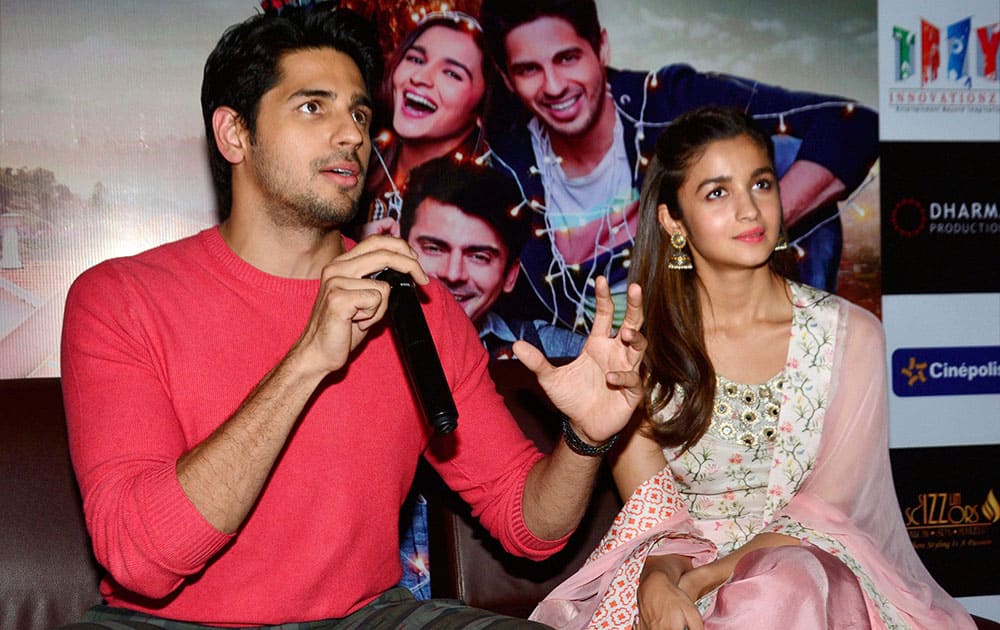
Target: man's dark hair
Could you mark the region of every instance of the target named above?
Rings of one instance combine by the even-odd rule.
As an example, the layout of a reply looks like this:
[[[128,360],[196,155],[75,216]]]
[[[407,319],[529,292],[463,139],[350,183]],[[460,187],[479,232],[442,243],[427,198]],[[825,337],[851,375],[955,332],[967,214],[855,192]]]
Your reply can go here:
[[[201,94],[201,104],[207,139],[210,165],[220,217],[226,219],[232,210],[231,166],[216,147],[212,122],[213,113],[221,105],[235,110],[253,138],[261,97],[280,81],[279,62],[287,54],[301,50],[331,48],[348,55],[359,68],[369,94],[378,88],[382,72],[382,55],[373,25],[357,13],[343,8],[332,8],[337,3],[321,3],[305,7],[287,6],[278,12],[269,12],[256,15],[227,29],[206,61]]]
[[[508,60],[506,55],[505,38],[515,28],[543,17],[552,17],[564,19],[572,25],[578,35],[589,42],[595,53],[599,52],[601,40],[601,26],[594,0],[539,0],[530,2],[509,0],[482,0],[480,11],[480,21],[489,53],[501,70],[506,70]]]
[[[509,252],[505,270],[517,259],[530,234],[529,207],[521,205],[524,198],[513,179],[499,171],[489,167],[478,165],[473,160],[458,160],[450,154],[443,157],[432,159],[411,170],[406,181],[400,223],[401,238],[407,239],[414,222],[416,210],[425,199],[430,198],[444,204],[455,206],[464,213],[487,222],[503,241]]]

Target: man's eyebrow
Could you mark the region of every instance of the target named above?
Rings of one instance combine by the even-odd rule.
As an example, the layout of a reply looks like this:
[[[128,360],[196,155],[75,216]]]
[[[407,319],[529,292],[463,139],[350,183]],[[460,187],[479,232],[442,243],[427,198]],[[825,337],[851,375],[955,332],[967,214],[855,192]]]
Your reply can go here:
[[[430,235],[419,235],[416,240],[422,244],[431,244],[443,249],[452,249],[451,244],[447,241],[435,237]]]
[[[540,64],[534,61],[525,61],[521,62],[514,62],[510,63],[510,72],[514,73],[526,70],[532,68],[539,67]]]
[[[289,96],[289,100],[300,98],[319,98],[332,101],[336,100],[338,96],[337,92],[333,90],[309,88],[304,88],[294,92]],[[362,106],[370,109],[374,107],[371,99],[367,93],[357,93],[352,96],[351,101],[352,106]]]
[[[579,46],[569,46],[569,47],[557,50],[551,56],[552,61],[572,55],[579,55],[583,49]],[[541,65],[541,64],[534,60],[511,60],[509,64],[511,71],[520,70]]]
[[[355,93],[352,97],[351,102],[352,106],[359,107],[357,106],[364,107],[370,109],[374,108],[373,102],[370,96],[366,93]]]
[[[463,248],[463,253],[468,254],[487,253],[496,256],[500,256],[502,253],[499,248],[491,245],[472,245]]]
[[[578,55],[582,53],[583,49],[581,46],[571,46],[566,48],[558,50],[551,56],[555,59],[569,55]]]
[[[298,98],[321,98],[330,100],[334,100],[338,97],[336,91],[311,88],[302,88],[289,95],[289,101]]]

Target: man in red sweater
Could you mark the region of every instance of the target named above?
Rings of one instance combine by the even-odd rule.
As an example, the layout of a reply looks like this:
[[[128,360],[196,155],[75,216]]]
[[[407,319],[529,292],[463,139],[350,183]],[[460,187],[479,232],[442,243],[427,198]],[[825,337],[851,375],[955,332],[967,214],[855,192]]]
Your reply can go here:
[[[378,80],[381,57],[371,26],[349,10],[290,9],[258,15],[227,30],[206,62],[202,101],[216,190],[225,219],[220,225],[136,256],[106,261],[83,273],[69,292],[63,335],[63,381],[71,449],[95,554],[107,571],[101,590],[106,603],[89,611],[83,621],[109,627],[254,626],[317,622],[329,628],[516,627],[530,624],[447,602],[418,602],[399,587],[398,514],[422,455],[469,504],[485,526],[510,552],[539,560],[560,549],[583,514],[603,451],[627,421],[641,397],[641,297],[637,286],[631,290],[624,325],[612,336],[613,307],[606,281],[597,280],[598,319],[579,359],[556,369],[532,346],[519,341],[514,350],[566,416],[565,439],[545,457],[520,433],[489,380],[486,355],[467,316],[440,283],[428,279],[405,241],[377,236],[354,245],[339,230],[355,213],[370,152],[371,92]],[[424,311],[460,416],[457,430],[435,437],[421,416],[384,319],[389,286],[368,276],[387,267],[411,274],[425,295]]]

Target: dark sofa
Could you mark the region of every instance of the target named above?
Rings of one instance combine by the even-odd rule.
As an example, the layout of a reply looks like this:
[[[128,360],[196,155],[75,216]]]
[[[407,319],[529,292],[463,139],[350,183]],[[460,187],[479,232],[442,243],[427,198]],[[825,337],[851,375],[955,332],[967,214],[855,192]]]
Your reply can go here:
[[[61,392],[58,378],[0,380],[0,551],[0,630],[30,630],[51,628],[77,620],[88,607],[99,602],[98,585],[100,570],[92,556],[82,516],[80,499],[68,456]],[[583,563],[617,512],[619,503],[607,472],[601,475],[588,515],[566,549],[543,564],[513,558],[501,550],[469,516],[467,508],[427,469],[421,469],[416,483],[428,499],[431,552],[432,589],[435,596],[463,598],[472,605],[525,617],[544,594]],[[498,388],[527,434],[547,449],[558,439],[559,422],[530,374],[516,362],[498,361],[492,369]],[[977,619],[979,628],[1000,629],[1000,624]]]
[[[58,378],[0,380],[1,437],[0,442],[0,592],[0,630],[48,629],[77,620],[87,608],[100,601],[98,590],[101,569],[93,559],[83,519],[80,497],[69,459],[60,383]],[[431,541],[432,588],[434,596],[463,598],[474,605],[518,616],[527,616],[540,598],[581,564],[603,534],[619,507],[609,476],[605,474],[585,525],[574,537],[567,549],[546,562],[538,564],[509,556],[470,518],[468,510],[427,466],[420,467],[416,483],[428,500]],[[558,436],[558,419],[542,395],[532,375],[516,362],[496,363],[493,372],[499,388],[530,436],[548,449]]]

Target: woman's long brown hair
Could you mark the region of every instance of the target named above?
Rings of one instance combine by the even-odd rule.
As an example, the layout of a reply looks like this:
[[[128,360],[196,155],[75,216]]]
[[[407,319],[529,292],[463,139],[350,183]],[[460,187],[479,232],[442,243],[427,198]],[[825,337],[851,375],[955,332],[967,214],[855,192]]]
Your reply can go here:
[[[706,350],[697,270],[671,270],[666,266],[671,252],[670,237],[658,221],[658,206],[665,203],[672,218],[683,221],[683,210],[678,201],[678,192],[690,167],[701,157],[711,142],[745,136],[766,150],[773,166],[774,160],[773,145],[769,136],[741,111],[723,107],[704,107],[685,113],[674,120],[658,138],[654,155],[644,181],[639,202],[639,223],[630,269],[630,281],[642,285],[646,311],[644,331],[649,343],[644,360],[644,376],[646,384],[646,412],[650,418],[662,410],[680,393],[679,408],[668,421],[650,423],[648,430],[660,445],[689,449],[701,439],[710,424],[715,399],[716,373]],[[769,261],[772,271],[785,276],[792,267],[790,252],[776,252]],[[659,394],[653,397],[655,384]]]

